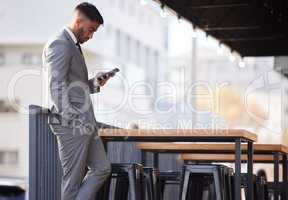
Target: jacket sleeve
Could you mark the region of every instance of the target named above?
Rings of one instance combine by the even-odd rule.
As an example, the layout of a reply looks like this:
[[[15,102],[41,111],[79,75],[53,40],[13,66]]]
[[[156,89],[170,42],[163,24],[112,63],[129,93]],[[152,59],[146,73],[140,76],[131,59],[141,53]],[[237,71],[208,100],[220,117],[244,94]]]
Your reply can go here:
[[[91,95],[92,94],[100,92],[100,86],[98,86],[94,84],[94,79],[96,78],[92,78],[88,80],[88,84],[90,91]]]
[[[65,42],[60,40],[58,42],[57,40],[53,42],[47,47],[46,46],[45,52],[46,64],[51,73],[50,74],[50,92],[52,100],[59,114],[63,117],[68,119],[72,119],[76,118],[78,114],[81,114],[80,110],[69,102],[68,93],[69,87],[67,79],[68,75],[68,72],[70,65],[72,57],[71,53],[69,51],[69,46]]]

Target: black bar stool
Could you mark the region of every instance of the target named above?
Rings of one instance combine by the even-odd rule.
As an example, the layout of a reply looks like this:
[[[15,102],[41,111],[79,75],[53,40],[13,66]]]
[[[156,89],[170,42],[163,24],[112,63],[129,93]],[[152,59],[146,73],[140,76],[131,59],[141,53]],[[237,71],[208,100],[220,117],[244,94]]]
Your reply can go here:
[[[106,181],[106,182],[98,193],[96,199],[99,200],[108,200],[110,195],[113,193],[113,200],[128,200],[128,196],[130,197],[129,200],[144,200],[145,195],[144,190],[143,168],[141,164],[133,163],[112,163],[111,166],[111,178]],[[116,179],[115,187],[111,187],[112,179]],[[113,192],[110,190],[114,190]]]
[[[260,176],[257,175],[256,178],[256,183],[254,187],[255,189],[256,198],[253,199],[260,200],[268,200],[269,198],[267,183],[267,181],[266,177]]]
[[[203,190],[208,192],[206,199],[225,200],[232,200],[232,195],[231,190],[232,186],[231,181],[232,173],[232,169],[223,165],[197,165],[193,164],[191,165],[183,165],[183,176],[181,186],[181,193],[180,200],[201,199],[203,198]]]
[[[253,175],[253,184],[255,189],[254,192],[254,199],[257,200],[266,200],[270,199],[268,194],[268,190],[266,178],[259,176]],[[241,175],[241,188],[245,189],[244,190],[245,195],[245,199],[247,199],[248,198],[247,193],[247,187],[248,189],[247,180],[247,175],[248,174],[244,173],[242,174]],[[234,177],[233,175],[232,182],[232,186],[234,182]],[[233,190],[231,190],[232,192],[233,193]],[[231,194],[233,195],[235,194]],[[233,189],[233,186],[232,187]]]
[[[165,188],[168,185],[178,185],[180,187],[182,175],[183,174],[179,171],[160,171],[159,174],[159,190],[159,195],[157,200],[162,200],[164,198]]]

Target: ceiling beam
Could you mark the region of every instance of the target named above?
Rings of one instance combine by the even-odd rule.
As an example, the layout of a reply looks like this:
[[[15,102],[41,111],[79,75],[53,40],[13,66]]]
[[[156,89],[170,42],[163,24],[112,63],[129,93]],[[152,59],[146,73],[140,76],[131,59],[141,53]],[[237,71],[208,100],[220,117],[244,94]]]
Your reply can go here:
[[[243,50],[237,51],[242,55],[240,56],[247,57],[261,57],[278,56],[287,56],[288,54],[288,50],[284,49],[272,49],[268,50],[250,49],[245,49],[247,50]]]
[[[275,35],[281,33],[281,31],[275,27],[268,27],[270,28],[265,28],[250,30],[238,30],[236,34],[237,37],[242,37],[259,36],[268,36]],[[212,30],[211,31],[207,31],[208,34],[210,35],[210,34],[220,38],[222,37],[229,36],[232,34],[235,34],[234,30],[227,31],[226,30],[224,35],[222,31]]]
[[[251,30],[261,29],[261,26],[255,25],[251,26],[231,26],[215,27],[203,27],[205,28],[199,27],[201,28],[205,31],[230,31]]]
[[[187,9],[207,9],[224,8],[230,8],[241,7],[245,7],[249,6],[249,3],[228,3],[226,4],[213,4],[197,5],[191,5],[187,6]]]
[[[235,41],[225,42],[226,45],[238,52],[243,56],[267,56],[284,55],[288,55],[287,43],[288,41],[285,37],[284,39],[274,40],[270,40],[262,41],[258,40],[252,41]]]
[[[285,38],[285,35],[284,34],[280,34],[278,35],[266,36],[262,36],[246,37],[229,38],[216,38],[222,42],[235,42],[240,41],[238,42],[245,41],[259,41],[276,40]]]

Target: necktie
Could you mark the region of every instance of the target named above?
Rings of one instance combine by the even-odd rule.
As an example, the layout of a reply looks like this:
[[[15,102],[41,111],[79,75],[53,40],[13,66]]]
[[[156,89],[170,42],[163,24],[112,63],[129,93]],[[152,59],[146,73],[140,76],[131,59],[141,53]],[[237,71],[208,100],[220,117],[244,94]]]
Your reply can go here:
[[[83,55],[81,47],[78,41],[76,44],[76,45],[81,54]]]

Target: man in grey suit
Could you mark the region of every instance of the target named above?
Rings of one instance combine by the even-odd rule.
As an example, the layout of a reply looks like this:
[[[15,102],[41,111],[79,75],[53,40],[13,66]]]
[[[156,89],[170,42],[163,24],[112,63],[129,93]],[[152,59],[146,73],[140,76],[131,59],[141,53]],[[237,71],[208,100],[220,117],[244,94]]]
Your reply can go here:
[[[61,200],[94,200],[96,193],[110,175],[111,167],[108,159],[101,139],[97,134],[97,125],[90,96],[93,93],[99,92],[101,86],[103,86],[109,78],[97,80],[97,74],[93,79],[88,79],[88,74],[87,69],[80,45],[92,38],[94,33],[103,22],[103,18],[95,6],[89,3],[81,3],[75,8],[73,20],[70,25],[66,27],[54,38],[47,43],[43,51],[43,65],[49,69],[50,92],[53,104],[49,121],[50,128],[57,137],[59,155],[63,171]],[[86,173],[86,167],[88,168],[88,172]]]

